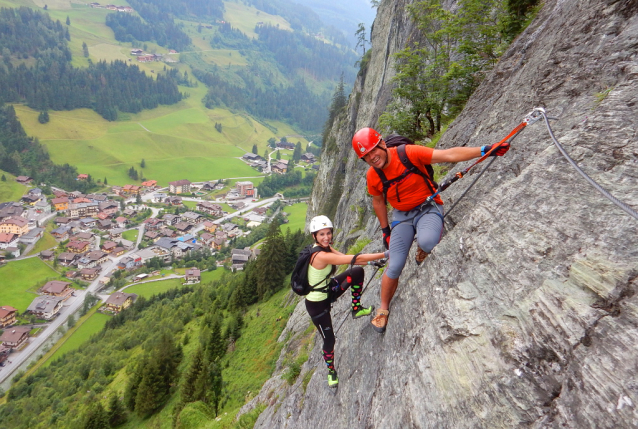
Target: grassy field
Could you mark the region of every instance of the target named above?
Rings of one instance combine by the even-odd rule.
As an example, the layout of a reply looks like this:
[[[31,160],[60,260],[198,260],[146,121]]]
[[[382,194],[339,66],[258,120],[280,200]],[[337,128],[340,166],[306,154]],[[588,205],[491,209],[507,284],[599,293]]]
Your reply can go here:
[[[133,230],[128,230],[123,232],[122,234],[122,238],[123,238],[130,241],[136,242],[138,236],[139,230],[137,229],[131,229]]]
[[[44,233],[42,238],[38,241],[29,254],[32,255],[38,254],[41,251],[49,249],[58,245],[58,243],[52,235],[48,231]]]
[[[140,296],[149,297],[156,294],[164,292],[171,289],[183,287],[182,283],[182,279],[170,279],[166,280],[146,283],[141,284],[132,286],[125,289],[124,292],[129,293],[134,293]]]
[[[285,233],[286,229],[289,227],[292,233],[298,229],[304,230],[305,228],[307,208],[307,203],[303,202],[284,207],[282,210],[288,214],[289,223],[280,226],[281,231]]]
[[[77,329],[70,331],[68,337],[63,337],[60,341],[62,344],[44,364],[45,367],[51,362],[68,352],[77,349],[93,335],[102,329],[111,316],[97,312],[93,312],[85,321],[81,320],[77,322]]]
[[[0,178],[3,174],[7,181],[0,181],[0,203],[4,202],[13,201],[17,201],[26,193],[27,187],[23,185],[19,184],[15,181],[15,176],[9,173],[0,170]]]
[[[63,280],[65,279],[38,258],[36,257],[27,259],[9,262],[0,268],[0,277],[1,281],[0,294],[0,305],[8,305],[18,309],[19,313],[23,313],[37,295],[29,290],[35,291],[46,283],[47,279],[56,280]]]
[[[147,167],[141,172],[144,178],[158,180],[162,186],[169,181],[185,178],[196,181],[233,177],[254,176],[260,175],[238,159],[256,143],[261,155],[265,151],[268,138],[293,135],[297,132],[286,124],[278,122],[263,123],[243,114],[221,109],[207,109],[201,101],[207,90],[201,82],[196,88],[180,87],[180,91],[190,96],[176,104],[124,115],[116,122],[106,121],[92,110],[80,109],[69,111],[49,112],[51,121],[41,125],[37,120],[38,112],[25,106],[14,106],[27,134],[38,138],[47,148],[54,162],[74,165],[81,171],[100,179],[107,178],[111,186],[132,183],[127,174],[130,166],[140,170],[139,164],[143,158]],[[72,23],[69,27],[74,66],[88,66],[88,59],[82,56],[82,43],[87,42],[91,61],[131,60],[131,43],[114,42],[112,30],[104,24],[105,18],[110,11],[91,8],[84,4],[73,3],[69,0],[46,1],[51,18],[65,22],[67,15]],[[249,63],[238,51],[211,48],[209,42],[216,29],[204,29],[198,34],[196,22],[176,20],[193,40],[194,50],[179,55],[195,55],[206,64],[245,66]],[[254,26],[259,21],[271,23],[285,29],[291,28],[283,18],[270,15],[243,4],[227,2],[227,20],[249,35],[254,36]],[[132,61],[150,76],[164,68],[163,63],[139,63]],[[148,52],[166,53],[168,50],[147,41]],[[193,71],[187,64],[177,63],[166,67],[176,67],[180,73]],[[25,0],[2,0],[1,4],[25,4]],[[44,0],[34,0],[33,5],[41,8]],[[216,122],[222,125],[221,133],[214,128]],[[14,194],[0,188],[0,198],[4,192]]]

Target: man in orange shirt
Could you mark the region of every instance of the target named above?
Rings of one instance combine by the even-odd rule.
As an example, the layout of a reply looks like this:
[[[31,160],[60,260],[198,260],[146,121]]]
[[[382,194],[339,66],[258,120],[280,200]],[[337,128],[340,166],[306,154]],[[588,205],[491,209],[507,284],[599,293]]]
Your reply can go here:
[[[442,150],[409,144],[399,147],[388,147],[380,134],[372,128],[363,128],[354,135],[352,145],[359,158],[365,160],[370,167],[367,173],[368,192],[373,196],[373,207],[383,232],[383,242],[390,255],[381,283],[381,303],[376,315],[371,322],[375,330],[381,333],[385,332],[389,314],[389,307],[398,285],[398,280],[405,264],[413,240],[416,234],[418,246],[416,257],[416,262],[419,266],[440,240],[443,230],[443,200],[437,195],[430,204],[422,204],[437,191],[429,165],[439,163],[455,163],[470,160],[484,155],[491,150],[493,146],[471,147],[458,147]],[[503,156],[509,149],[509,143],[503,143],[489,155],[494,156]],[[386,203],[386,199],[394,209],[392,223],[389,222]],[[406,163],[411,164],[418,169],[418,174],[406,168]]]

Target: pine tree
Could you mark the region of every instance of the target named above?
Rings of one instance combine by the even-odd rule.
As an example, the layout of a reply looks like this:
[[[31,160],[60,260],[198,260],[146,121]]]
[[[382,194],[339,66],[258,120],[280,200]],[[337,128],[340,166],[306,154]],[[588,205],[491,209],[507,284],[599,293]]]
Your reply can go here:
[[[3,173],[0,180],[4,182],[6,182],[6,177]]]
[[[135,398],[135,410],[141,417],[148,417],[164,403],[167,393],[164,388],[164,378],[158,362],[152,359],[148,359],[143,368],[142,377],[137,390],[137,394]]]
[[[82,45],[83,53],[84,57],[89,57],[89,53],[88,46],[85,41]]]
[[[258,148],[256,144],[254,144],[252,148],[252,153],[258,155]]]
[[[66,25],[69,26],[71,24],[69,16],[67,16],[66,19]]]
[[[209,362],[215,362],[225,354],[226,348],[224,341],[222,337],[221,328],[221,322],[219,317],[215,317],[211,325],[210,335],[208,341],[206,352],[206,357]]]
[[[187,403],[195,401],[195,383],[203,369],[204,354],[201,347],[199,347],[194,354],[190,365],[181,383],[180,390],[181,401]]]
[[[145,161],[146,160],[142,159],[140,165],[141,168],[145,168],[146,166]]]
[[[105,176],[103,183],[105,184],[103,185],[108,185],[108,182],[106,177]]]
[[[281,154],[279,150],[277,150],[276,153],[276,158],[277,160],[281,160]]]
[[[274,221],[271,223],[263,244],[261,252],[257,261],[256,268],[258,281],[257,284],[257,292],[260,300],[267,294],[269,295],[280,288],[286,275],[285,269],[286,259],[286,252],[285,243],[279,228],[278,222]]]
[[[126,410],[124,406],[119,400],[115,393],[111,393],[109,400],[109,405],[107,413],[107,419],[110,427],[115,427],[120,425],[127,421],[127,415]]]
[[[292,159],[295,163],[298,163],[300,160],[302,154],[301,151],[301,143],[299,142],[298,141],[293,152]]]
[[[103,407],[99,401],[90,408],[84,422],[83,429],[109,429],[109,424],[108,420],[107,415]]]
[[[137,362],[137,366],[134,372],[128,381],[125,389],[124,396],[124,404],[130,411],[134,411],[135,407],[136,401],[139,385],[142,380],[143,373],[146,362],[142,360]]]

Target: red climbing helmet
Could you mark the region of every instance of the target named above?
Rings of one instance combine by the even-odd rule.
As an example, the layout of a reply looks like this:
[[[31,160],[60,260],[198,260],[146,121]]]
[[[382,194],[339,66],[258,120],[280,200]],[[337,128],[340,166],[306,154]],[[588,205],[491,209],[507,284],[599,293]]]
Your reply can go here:
[[[363,128],[358,131],[354,134],[352,142],[352,146],[354,150],[357,154],[359,158],[362,158],[371,151],[381,142],[382,138],[381,134],[375,130],[371,128]]]

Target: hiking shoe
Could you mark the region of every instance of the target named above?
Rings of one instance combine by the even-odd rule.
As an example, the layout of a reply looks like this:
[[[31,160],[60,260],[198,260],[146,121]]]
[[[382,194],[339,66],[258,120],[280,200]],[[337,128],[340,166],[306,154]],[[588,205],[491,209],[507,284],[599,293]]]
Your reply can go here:
[[[378,309],[375,317],[371,321],[374,330],[380,333],[384,333],[386,329],[387,324],[389,315],[389,311],[387,310]]]
[[[417,246],[417,250],[416,254],[415,259],[417,266],[420,266],[425,259],[426,259],[429,254],[418,247]]]
[[[338,378],[336,370],[329,370],[328,373],[328,386],[331,388],[336,388],[338,384]]]
[[[351,310],[351,314],[353,319],[355,319],[366,316],[370,315],[374,309],[374,306],[366,307],[368,308],[360,306],[359,310],[355,311],[356,310]]]

